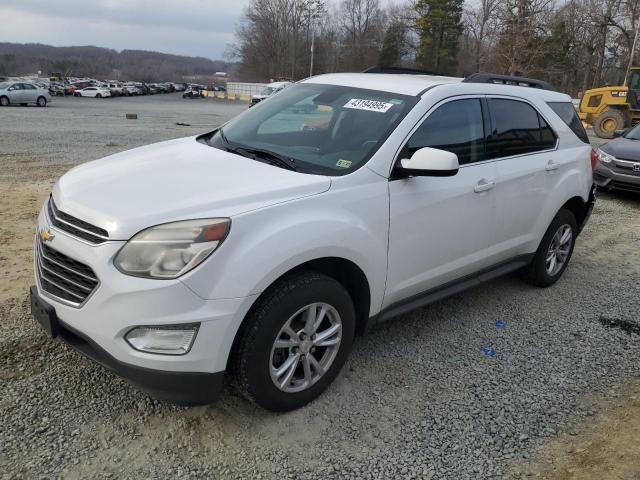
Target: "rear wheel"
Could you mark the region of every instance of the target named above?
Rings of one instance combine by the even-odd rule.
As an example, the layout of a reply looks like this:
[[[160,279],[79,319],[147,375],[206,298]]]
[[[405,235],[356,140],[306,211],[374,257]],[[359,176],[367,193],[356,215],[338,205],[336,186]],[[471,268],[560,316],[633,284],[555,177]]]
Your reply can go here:
[[[39,96],[37,100],[37,106],[42,107],[46,107],[47,103],[46,98],[42,96]]]
[[[609,108],[598,116],[594,124],[594,130],[598,137],[608,139],[612,139],[616,130],[624,129],[626,124],[626,119],[624,114],[625,113],[619,110]]]
[[[318,397],[339,373],[350,351],[355,329],[355,313],[352,300],[343,286],[332,278],[309,270],[283,278],[267,290],[252,309],[241,330],[232,354],[231,368],[240,391],[249,399],[264,408],[274,411],[288,411],[298,408]]]
[[[552,285],[560,278],[567,267],[573,251],[578,230],[576,220],[572,212],[565,209],[561,209],[548,228],[541,242],[532,262],[526,269],[523,276],[528,283],[541,287],[546,287]]]

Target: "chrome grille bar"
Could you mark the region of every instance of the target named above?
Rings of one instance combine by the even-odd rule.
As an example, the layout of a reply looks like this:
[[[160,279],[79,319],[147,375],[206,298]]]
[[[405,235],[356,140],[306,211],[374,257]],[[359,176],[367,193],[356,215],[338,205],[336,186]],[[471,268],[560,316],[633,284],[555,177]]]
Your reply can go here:
[[[47,214],[52,225],[57,228],[92,244],[99,244],[109,240],[108,232],[100,227],[97,227],[59,210],[55,204],[52,196],[50,196],[47,206]]]
[[[79,308],[98,286],[99,282],[96,275],[90,267],[46,245],[36,236],[35,254],[36,258],[36,272],[40,288],[48,295],[61,302]]]

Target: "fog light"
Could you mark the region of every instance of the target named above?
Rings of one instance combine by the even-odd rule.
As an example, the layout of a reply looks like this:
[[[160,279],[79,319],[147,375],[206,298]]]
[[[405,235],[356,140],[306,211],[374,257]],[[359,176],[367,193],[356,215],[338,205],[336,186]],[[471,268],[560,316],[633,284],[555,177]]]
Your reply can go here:
[[[125,335],[125,339],[130,346],[138,351],[149,353],[171,355],[183,355],[188,353],[194,341],[198,331],[199,324],[183,324],[185,325],[163,326],[144,326],[136,327],[131,330]]]

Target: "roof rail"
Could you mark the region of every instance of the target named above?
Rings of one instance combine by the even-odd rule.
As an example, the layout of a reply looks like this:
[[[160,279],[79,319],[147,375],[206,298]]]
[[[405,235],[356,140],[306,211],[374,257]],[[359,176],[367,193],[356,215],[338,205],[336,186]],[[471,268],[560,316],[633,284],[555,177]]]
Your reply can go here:
[[[465,78],[462,82],[469,83],[489,83],[520,86],[542,89],[553,91],[557,91],[550,83],[540,80],[523,77],[486,73],[474,73]]]
[[[403,67],[393,67],[375,66],[371,66],[361,73],[391,74],[405,74],[422,75],[445,76],[450,76],[445,74],[436,72],[409,68]]]

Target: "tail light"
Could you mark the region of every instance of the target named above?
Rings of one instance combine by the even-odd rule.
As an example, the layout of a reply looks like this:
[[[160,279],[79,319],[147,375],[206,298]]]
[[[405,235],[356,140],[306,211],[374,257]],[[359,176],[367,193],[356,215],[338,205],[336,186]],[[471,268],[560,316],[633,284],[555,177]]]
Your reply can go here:
[[[590,156],[591,162],[592,171],[595,171],[598,159],[598,155],[595,149],[593,148],[592,147]]]

